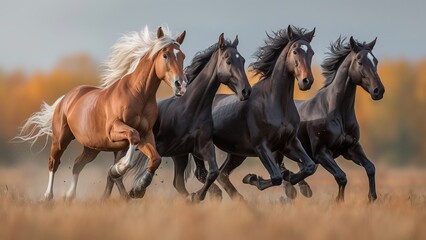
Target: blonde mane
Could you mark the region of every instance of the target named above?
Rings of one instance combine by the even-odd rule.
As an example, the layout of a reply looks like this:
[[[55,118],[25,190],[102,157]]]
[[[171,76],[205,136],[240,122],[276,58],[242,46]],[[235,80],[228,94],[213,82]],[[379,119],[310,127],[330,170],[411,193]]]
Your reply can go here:
[[[112,48],[112,53],[109,58],[109,60],[104,63],[103,74],[100,87],[103,88],[107,88],[119,80],[124,76],[133,72],[139,64],[140,59],[149,53],[149,57],[151,58],[160,50],[170,44],[175,42],[168,27],[162,27],[164,34],[164,36],[158,39],[155,32],[150,32],[148,26],[146,26],[141,32],[132,32],[121,37]]]

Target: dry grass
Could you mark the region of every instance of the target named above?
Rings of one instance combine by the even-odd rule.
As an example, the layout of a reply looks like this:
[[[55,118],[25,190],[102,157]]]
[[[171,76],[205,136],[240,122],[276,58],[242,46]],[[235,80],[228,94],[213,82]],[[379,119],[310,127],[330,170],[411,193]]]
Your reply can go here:
[[[282,188],[278,187],[260,192],[250,186],[243,185],[240,180],[242,176],[250,171],[265,174],[262,169],[245,166],[235,172],[232,179],[240,191],[247,199],[248,203],[233,201],[226,197],[220,202],[209,199],[200,204],[190,204],[178,196],[170,183],[171,169],[166,167],[160,171],[144,199],[126,203],[119,200],[116,193],[111,201],[101,202],[98,199],[104,187],[104,176],[107,166],[89,166],[82,174],[78,192],[79,198],[71,204],[60,199],[67,188],[70,170],[62,165],[64,171],[59,171],[55,186],[55,201],[48,203],[42,203],[36,200],[42,196],[47,178],[47,171],[34,166],[26,166],[10,169],[0,169],[0,239],[147,239],[151,238],[168,239],[426,239],[426,175],[424,171],[412,169],[400,170],[378,167],[377,180],[379,199],[373,204],[367,204],[367,179],[361,168],[346,168],[349,181],[347,188],[346,202],[337,205],[334,201],[337,188],[332,177],[321,168],[309,180],[315,193],[312,199],[299,198],[293,203],[283,204],[276,200],[282,195]],[[192,191],[200,186],[192,182],[189,187]]]

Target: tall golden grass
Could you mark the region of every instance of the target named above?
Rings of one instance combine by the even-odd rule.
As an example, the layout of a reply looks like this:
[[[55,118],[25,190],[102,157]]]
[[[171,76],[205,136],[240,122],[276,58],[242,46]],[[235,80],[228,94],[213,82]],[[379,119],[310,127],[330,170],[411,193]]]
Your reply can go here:
[[[115,192],[111,200],[102,203],[99,199],[103,190],[107,165],[89,165],[82,173],[78,191],[79,198],[72,202],[66,202],[61,197],[67,189],[71,171],[65,166],[59,170],[55,185],[55,201],[47,203],[39,202],[47,180],[47,170],[36,165],[30,165],[7,169],[0,169],[0,239],[242,239],[426,239],[426,175],[424,170],[408,169],[393,169],[382,166],[378,167],[377,176],[378,200],[370,205],[367,200],[367,180],[363,169],[344,165],[349,179],[345,203],[334,202],[337,187],[331,175],[319,168],[316,174],[308,179],[315,194],[310,200],[300,196],[293,202],[283,203],[278,200],[283,193],[282,187],[276,187],[260,192],[252,187],[241,183],[241,179],[247,172],[254,172],[266,175],[265,171],[252,160],[235,171],[231,178],[248,202],[232,201],[225,194],[222,202],[208,198],[200,204],[191,204],[177,194],[171,183],[172,170],[166,162],[147,191],[145,198],[128,202],[121,201]],[[188,187],[192,192],[201,186],[192,179]]]

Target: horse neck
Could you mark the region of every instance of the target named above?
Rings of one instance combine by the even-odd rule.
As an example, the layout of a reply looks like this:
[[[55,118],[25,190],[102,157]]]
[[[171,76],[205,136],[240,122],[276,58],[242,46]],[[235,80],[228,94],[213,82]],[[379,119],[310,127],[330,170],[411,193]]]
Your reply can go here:
[[[294,77],[288,68],[286,63],[287,59],[287,55],[290,44],[284,48],[278,59],[276,63],[273,71],[269,79],[266,80],[263,87],[264,92],[266,97],[270,99],[275,103],[277,103],[285,110],[289,104],[294,104],[293,98],[294,92]]]
[[[337,72],[333,81],[330,85],[325,88],[327,96],[328,104],[328,112],[333,112],[339,115],[352,115],[355,113],[354,108],[355,99],[356,91],[356,87],[353,83],[349,76],[349,69],[351,62],[351,57],[347,56],[346,58],[340,66]]]
[[[135,71],[129,74],[127,78],[123,78],[123,86],[128,87],[131,94],[140,99],[146,101],[149,99],[155,99],[157,91],[161,82],[155,73],[155,68],[152,60],[147,57],[143,57],[139,63]]]
[[[218,89],[220,85],[217,74],[217,63],[218,59],[217,56],[217,52],[215,52],[206,65],[191,83],[188,87],[186,93],[180,98],[186,102],[187,109],[191,109],[191,111],[194,111],[194,114],[202,111],[206,111],[211,112],[213,100]]]

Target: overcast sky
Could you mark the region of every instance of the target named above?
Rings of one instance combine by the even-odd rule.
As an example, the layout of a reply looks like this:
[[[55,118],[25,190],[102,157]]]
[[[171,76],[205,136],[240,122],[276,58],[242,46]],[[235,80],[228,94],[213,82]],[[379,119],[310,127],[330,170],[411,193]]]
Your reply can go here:
[[[123,0],[117,1],[97,0],[0,0],[0,68],[11,70],[18,68],[30,71],[37,69],[50,70],[59,59],[65,56],[81,53],[88,53],[98,64],[106,59],[110,52],[110,48],[121,35],[130,31],[141,30],[146,23],[153,29],[162,24],[167,24],[175,35],[187,29],[187,35],[182,49],[187,55],[186,64],[188,64],[194,53],[207,47],[216,42],[220,33],[224,32],[226,37],[233,39],[238,33],[240,41],[239,50],[249,63],[253,61],[252,55],[257,48],[263,44],[265,32],[285,28],[289,24],[310,29],[317,27],[316,36],[311,44],[316,53],[313,60],[317,63],[322,61],[330,42],[336,40],[338,36],[352,36],[361,41],[370,41],[377,36],[378,40],[374,52],[379,60],[387,57],[417,59],[426,57],[426,12],[426,0],[416,0],[397,1],[389,0],[318,0],[314,1],[294,0],[264,0],[258,1],[244,0],[211,0],[207,1],[197,0],[170,1],[158,0],[151,1],[143,0]]]

